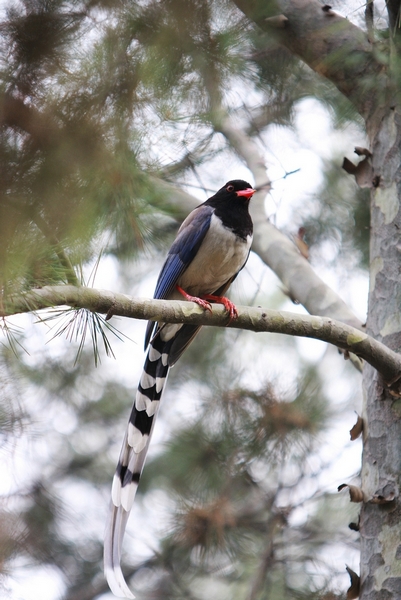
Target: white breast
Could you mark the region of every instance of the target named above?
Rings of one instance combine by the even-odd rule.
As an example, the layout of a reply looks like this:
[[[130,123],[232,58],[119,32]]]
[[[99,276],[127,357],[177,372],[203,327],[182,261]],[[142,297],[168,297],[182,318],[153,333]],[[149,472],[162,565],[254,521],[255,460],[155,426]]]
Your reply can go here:
[[[233,277],[243,266],[247,259],[252,241],[252,236],[247,236],[246,240],[237,237],[232,230],[224,227],[220,219],[212,214],[210,227],[194,259],[177,283],[189,294],[196,296],[213,293]]]

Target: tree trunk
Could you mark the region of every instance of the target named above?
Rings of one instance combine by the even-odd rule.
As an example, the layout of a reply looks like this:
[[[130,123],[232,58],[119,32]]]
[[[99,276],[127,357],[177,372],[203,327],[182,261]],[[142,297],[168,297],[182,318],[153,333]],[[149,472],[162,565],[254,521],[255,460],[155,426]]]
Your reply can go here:
[[[401,399],[391,396],[375,370],[367,364],[364,369],[364,381],[365,395],[364,418],[365,424],[362,475],[362,486],[365,496],[365,502],[362,508],[360,525],[361,543],[361,588],[360,599],[365,600],[395,600],[401,598],[401,504],[399,495],[401,462]],[[401,184],[400,150],[401,142],[401,112],[399,107],[390,107],[385,116],[379,123],[368,123],[368,129],[371,133],[371,145],[375,187],[372,188],[371,205],[370,284],[367,332],[398,353],[401,349],[401,288],[400,283],[401,261],[401,241],[400,237],[401,219],[400,208]]]

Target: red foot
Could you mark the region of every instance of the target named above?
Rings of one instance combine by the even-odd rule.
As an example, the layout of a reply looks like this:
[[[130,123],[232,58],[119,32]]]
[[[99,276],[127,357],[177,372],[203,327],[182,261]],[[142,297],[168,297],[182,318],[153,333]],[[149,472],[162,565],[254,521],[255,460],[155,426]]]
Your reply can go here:
[[[229,322],[238,317],[238,312],[236,308],[235,304],[226,297],[222,296],[223,297],[212,295],[205,295],[204,298],[213,302],[224,305],[224,306],[229,313]]]
[[[208,311],[212,312],[211,304],[205,299],[200,298],[195,296],[192,296],[186,293],[180,286],[176,285],[176,288],[179,292],[187,301],[191,301],[196,303],[203,308]]]

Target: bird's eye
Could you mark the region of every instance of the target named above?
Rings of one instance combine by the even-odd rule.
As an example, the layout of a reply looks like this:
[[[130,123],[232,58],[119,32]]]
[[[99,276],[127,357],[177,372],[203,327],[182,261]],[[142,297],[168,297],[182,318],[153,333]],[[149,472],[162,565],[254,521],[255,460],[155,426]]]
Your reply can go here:
[[[226,188],[227,192],[233,192],[234,190],[234,186],[230,184],[231,185],[226,186],[228,187]]]

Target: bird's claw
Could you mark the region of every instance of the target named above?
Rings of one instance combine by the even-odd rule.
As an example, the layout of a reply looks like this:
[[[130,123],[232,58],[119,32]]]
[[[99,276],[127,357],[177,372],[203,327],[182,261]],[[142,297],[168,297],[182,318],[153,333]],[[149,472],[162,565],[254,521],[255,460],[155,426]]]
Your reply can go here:
[[[208,312],[212,312],[212,308],[210,303],[206,299],[200,298],[196,296],[192,296],[186,293],[180,286],[176,285],[176,288],[179,293],[188,301],[190,301],[194,302],[200,306],[204,309],[210,311]]]
[[[218,296],[210,294],[205,295],[201,298],[187,294],[180,286],[176,285],[177,290],[187,301],[191,301],[196,303],[203,308],[208,311],[212,312],[212,308],[209,300],[215,303],[222,304],[229,313],[229,320],[228,325],[233,320],[238,317],[238,312],[236,307],[234,303],[226,297],[222,296]]]
[[[208,301],[198,297],[195,297],[191,296],[187,299],[189,300],[196,303],[197,304],[206,310],[207,310],[210,312],[212,312],[212,308],[210,303]]]
[[[229,320],[228,325],[233,320],[238,317],[238,312],[236,307],[234,303],[226,297],[223,296],[207,295],[204,298],[223,305],[229,314]]]
[[[226,309],[229,313],[229,323],[238,317],[238,312],[236,307],[235,304],[225,297],[222,298],[223,302],[222,303]]]

